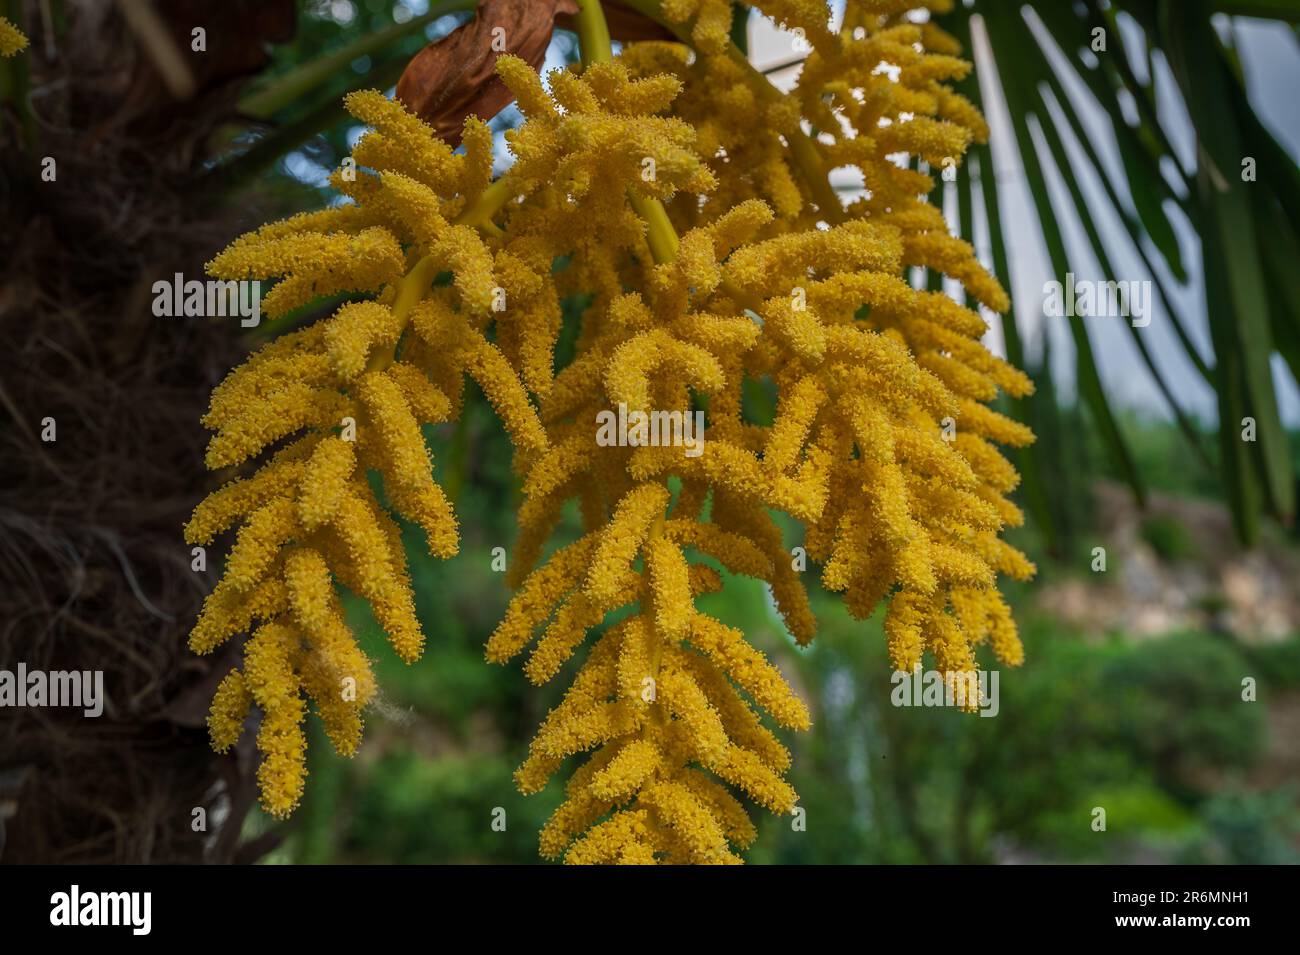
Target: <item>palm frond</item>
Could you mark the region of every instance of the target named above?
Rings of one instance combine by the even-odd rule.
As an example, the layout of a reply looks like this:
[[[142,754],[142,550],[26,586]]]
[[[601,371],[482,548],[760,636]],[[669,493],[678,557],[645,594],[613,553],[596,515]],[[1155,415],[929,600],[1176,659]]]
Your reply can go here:
[[[1300,376],[1300,278],[1294,267],[1300,247],[1300,169],[1257,116],[1247,97],[1237,50],[1224,43],[1211,20],[1215,14],[1300,20],[1297,4],[1283,0],[1197,0],[1176,4],[1137,0],[1094,0],[1073,4],[1045,0],[1025,5],[977,0],[939,18],[973,56],[972,23],[980,20],[993,81],[1011,121],[1010,143],[997,143],[1018,155],[1041,239],[1054,277],[1062,282],[1073,267],[1062,224],[1077,224],[1106,280],[1116,281],[1114,247],[1100,222],[1118,222],[1154,286],[1155,320],[1166,322],[1184,357],[1218,395],[1218,461],[1204,446],[1204,428],[1197,424],[1143,328],[1129,326],[1137,352],[1178,425],[1204,465],[1219,468],[1239,536],[1248,543],[1257,537],[1264,512],[1289,527],[1295,513],[1296,469],[1279,411],[1272,356],[1280,355],[1293,376]],[[1064,427],[1046,355],[1035,371],[1040,387],[1035,397],[1013,404],[1012,412],[1040,432],[1040,445],[1021,454],[1027,507],[1040,523],[1054,519],[1046,484],[1056,485]],[[1078,395],[1115,466],[1141,502],[1146,490],[1103,384],[1089,329],[1080,317],[1070,316]],[[963,233],[976,201],[984,208],[994,272],[1009,289],[1011,279],[990,147],[973,148],[977,181],[964,169],[956,187]],[[1212,354],[1202,354],[1192,337],[1194,316],[1180,311],[1168,277],[1182,286],[1200,275]],[[1121,158],[1122,176],[1102,161],[1084,119],[1101,116]],[[1164,106],[1172,90],[1180,98],[1197,145],[1190,164],[1174,148],[1183,120]],[[1174,220],[1181,217],[1198,238],[1199,269],[1188,269]],[[1011,361],[1025,365],[1024,347],[1013,317],[1003,317],[1004,342]],[[988,113],[977,82],[971,79],[962,91]],[[1105,208],[1085,192],[1085,182],[1100,184]],[[1050,543],[1064,530],[1045,526]],[[1104,36],[1104,49],[1092,50],[1096,36]],[[1170,87],[1156,96],[1157,79]]]

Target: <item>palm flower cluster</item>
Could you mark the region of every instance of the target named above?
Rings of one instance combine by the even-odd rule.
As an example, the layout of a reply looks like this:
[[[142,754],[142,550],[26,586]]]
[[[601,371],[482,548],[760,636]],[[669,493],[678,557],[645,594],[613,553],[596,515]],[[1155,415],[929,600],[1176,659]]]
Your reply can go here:
[[[27,48],[28,42],[27,37],[10,21],[4,17],[0,17],[0,56],[7,57],[13,56]]]
[[[789,730],[808,729],[811,714],[778,670],[742,633],[697,608],[695,598],[723,587],[720,570],[764,580],[792,637],[805,646],[817,631],[804,582],[782,529],[794,519],[823,582],[861,619],[887,600],[886,629],[894,665],[910,670],[928,649],[943,672],[972,671],[980,642],[1012,666],[1023,654],[996,575],[1027,576],[1033,567],[998,535],[1022,517],[1007,497],[1018,477],[997,447],[1028,442],[1028,431],[987,407],[997,393],[1027,394],[1029,380],[984,349],[980,314],[943,294],[913,289],[903,277],[910,265],[940,269],[991,310],[1007,308],[1006,295],[925,199],[933,180],[891,160],[906,152],[940,166],[987,133],[978,112],[945,85],[968,68],[941,30],[902,18],[908,3],[850,2],[842,30],[828,30],[824,3],[793,0],[758,5],[808,38],[813,50],[793,94],[779,94],[729,43],[731,4],[717,0],[634,3],[692,43],[632,43],[615,59],[600,39],[598,4],[582,3],[583,67],[540,76],[523,61],[504,55],[496,67],[526,119],[507,139],[515,163],[493,182],[488,128],[470,118],[457,153],[400,105],[372,92],[350,95],[347,109],[371,128],[332,183],[350,202],[269,225],[238,240],[208,266],[222,280],[276,279],[262,306],[272,318],[325,295],[350,294],[333,316],[268,344],[217,388],[205,423],[214,431],[206,463],[217,470],[264,458],[257,471],[218,490],[196,509],[186,539],[203,544],[238,524],[233,550],[190,640],[199,653],[247,632],[242,664],[220,684],[209,721],[215,746],[230,747],[256,704],[264,806],[288,813],[303,791],[304,711],[313,703],[339,753],[354,753],[376,681],[343,618],[339,586],[367,600],[401,658],[414,661],[422,647],[396,517],[423,528],[431,554],[451,558],[459,539],[451,502],[434,481],[422,426],[459,416],[466,375],[481,387],[510,437],[523,494],[508,580],[515,593],[486,650],[493,663],[526,654],[525,675],[542,685],[582,656],[568,691],[541,726],[515,779],[523,793],[537,792],[574,757],[588,754],[541,835],[541,853],[571,862],[737,862],[756,834],[742,799],[787,814],[798,797],[784,777],[792,757],[762,716]],[[632,412],[707,412],[701,454],[670,445],[601,442],[596,421],[613,407]],[[573,360],[556,367],[563,299],[586,294]],[[862,171],[868,196],[844,208],[829,187],[824,170],[848,164]],[[753,422],[741,402],[745,381],[768,383],[779,397],[771,423]],[[560,517],[574,504],[582,522],[576,537]]]

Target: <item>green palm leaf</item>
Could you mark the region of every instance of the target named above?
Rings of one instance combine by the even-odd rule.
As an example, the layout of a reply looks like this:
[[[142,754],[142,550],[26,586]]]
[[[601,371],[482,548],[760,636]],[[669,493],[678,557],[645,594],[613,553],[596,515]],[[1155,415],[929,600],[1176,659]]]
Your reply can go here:
[[[1289,525],[1295,512],[1296,470],[1278,407],[1272,355],[1281,355],[1292,376],[1300,375],[1300,276],[1295,272],[1300,245],[1300,168],[1255,114],[1244,89],[1239,51],[1224,46],[1210,20],[1216,13],[1300,21],[1300,5],[1292,0],[1087,0],[1083,4],[1043,0],[1025,5],[974,0],[939,19],[971,52],[971,18],[981,18],[1011,127],[1010,143],[997,143],[1018,153],[1037,222],[1035,226],[1058,280],[1071,268],[1062,223],[1077,222],[1106,278],[1115,279],[1113,242],[1100,225],[1103,219],[1118,221],[1155,287],[1156,320],[1167,322],[1187,360],[1217,392],[1219,427],[1217,464],[1202,448],[1202,431],[1141,328],[1130,329],[1138,353],[1187,440],[1207,467],[1217,465],[1241,539],[1254,541],[1264,512]],[[1141,501],[1144,487],[1106,394],[1086,325],[1072,317],[1078,394],[1115,466]],[[1053,516],[1041,488],[1056,477],[1047,455],[1060,455],[1062,420],[1045,366],[1037,368],[1038,394],[1011,409],[1041,432],[1040,448],[1021,455],[1029,510],[1040,521]],[[994,271],[1009,288],[1006,250],[989,147],[972,149],[991,238]],[[1086,114],[1104,119],[1123,163],[1118,182],[1087,133]],[[1206,305],[1204,317],[1180,313],[1164,270],[1180,285],[1199,273]],[[1181,164],[1172,143],[1187,132],[1166,105],[1171,89],[1180,97],[1197,143],[1193,165]],[[1175,222],[1181,217],[1199,239],[1200,270],[1187,269]],[[1002,319],[1009,358],[1023,366],[1023,347],[1013,319]],[[1192,320],[1199,318],[1209,330],[1213,354],[1204,356],[1192,340]],[[1103,212],[1082,187],[1085,175],[1101,185],[1107,207]],[[1175,81],[1156,98],[1161,63],[1168,63]],[[963,230],[973,200],[958,183]],[[979,87],[972,80],[963,91],[979,104]],[[1125,17],[1139,29],[1120,31]]]

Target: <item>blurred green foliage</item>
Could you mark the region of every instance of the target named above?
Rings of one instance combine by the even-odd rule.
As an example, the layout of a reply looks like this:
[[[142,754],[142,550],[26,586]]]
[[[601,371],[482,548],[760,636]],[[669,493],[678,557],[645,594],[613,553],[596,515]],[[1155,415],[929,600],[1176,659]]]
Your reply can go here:
[[[1162,560],[1170,561],[1184,560],[1195,555],[1195,545],[1185,527],[1175,518],[1169,515],[1157,514],[1144,519],[1140,528],[1140,533],[1143,539]]]

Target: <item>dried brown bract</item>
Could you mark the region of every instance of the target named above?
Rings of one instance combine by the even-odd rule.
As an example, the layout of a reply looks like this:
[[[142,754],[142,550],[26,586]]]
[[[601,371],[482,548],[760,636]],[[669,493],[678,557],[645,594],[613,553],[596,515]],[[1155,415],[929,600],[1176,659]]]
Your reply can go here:
[[[460,145],[463,122],[471,114],[488,121],[514,99],[494,70],[499,56],[506,53],[520,57],[536,69],[541,66],[558,16],[577,13],[575,0],[486,0],[479,7],[474,18],[441,39],[426,46],[410,62],[396,86],[396,98],[434,128],[438,135],[453,147]]]

